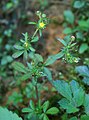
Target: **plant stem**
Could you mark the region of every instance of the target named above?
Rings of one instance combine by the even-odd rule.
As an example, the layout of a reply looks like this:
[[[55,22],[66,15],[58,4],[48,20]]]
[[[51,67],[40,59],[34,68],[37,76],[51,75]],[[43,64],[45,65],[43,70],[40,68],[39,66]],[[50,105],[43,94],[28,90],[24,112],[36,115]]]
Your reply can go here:
[[[33,35],[32,38],[34,38],[37,33],[39,29],[36,29],[36,30]]]
[[[36,93],[36,97],[39,102],[39,96],[38,91],[37,82],[35,86]]]

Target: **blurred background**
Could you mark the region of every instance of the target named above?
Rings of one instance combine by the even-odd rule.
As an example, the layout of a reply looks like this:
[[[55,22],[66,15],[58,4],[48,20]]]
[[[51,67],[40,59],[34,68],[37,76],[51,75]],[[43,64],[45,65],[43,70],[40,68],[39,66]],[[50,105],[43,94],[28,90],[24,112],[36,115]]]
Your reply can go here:
[[[81,60],[78,64],[84,64],[89,65],[89,0],[0,0],[0,105],[7,106],[9,106],[10,109],[14,110],[16,107],[18,111],[26,105],[27,105],[28,101],[29,100],[31,95],[33,95],[34,91],[31,84],[28,84],[26,87],[24,84],[20,85],[16,82],[17,77],[16,79],[15,74],[17,73],[13,70],[12,65],[13,61],[15,61],[12,57],[13,51],[14,53],[14,49],[13,45],[17,42],[19,41],[22,36],[22,33],[28,32],[29,36],[33,34],[35,29],[33,25],[29,25],[28,22],[31,21],[37,21],[38,19],[35,13],[39,10],[45,13],[50,20],[51,21],[47,28],[43,30],[43,35],[35,46],[36,52],[40,53],[45,59],[50,55],[58,53],[61,49],[62,48],[62,44],[57,41],[56,38],[60,37],[59,38],[63,39],[65,36],[69,36],[73,35],[76,37],[76,41],[78,45],[78,51],[77,53]],[[74,65],[70,66],[69,64],[63,63],[59,60],[53,65],[50,68],[53,74],[53,78],[56,79],[75,79]],[[48,92],[54,91],[49,83],[47,83],[47,88],[44,88],[46,91],[50,89],[50,91]],[[50,93],[46,94],[45,99],[49,98],[49,94]],[[18,61],[22,61],[22,57],[16,60]],[[30,93],[30,95],[25,96],[25,93]],[[43,92],[43,97],[44,99],[45,92]],[[23,90],[19,90],[20,87]]]

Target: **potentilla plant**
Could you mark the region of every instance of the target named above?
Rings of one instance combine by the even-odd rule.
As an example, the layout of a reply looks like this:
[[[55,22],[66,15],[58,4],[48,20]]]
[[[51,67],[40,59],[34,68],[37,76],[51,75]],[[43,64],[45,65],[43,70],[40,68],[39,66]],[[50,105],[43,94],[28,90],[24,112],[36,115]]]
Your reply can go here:
[[[37,42],[42,35],[42,30],[46,28],[47,24],[49,23],[49,19],[47,18],[45,14],[43,14],[39,11],[36,12],[38,13],[36,13],[38,17],[39,18],[37,22],[29,22],[29,24],[31,24],[35,25],[36,30],[35,31],[32,36],[30,34],[30,38],[27,32],[24,35],[23,33],[24,38],[20,40],[20,43],[15,45],[16,51],[13,55],[14,58],[17,58],[23,55],[23,60],[25,61],[25,65],[21,64],[23,63],[18,62],[14,62],[13,65],[14,68],[21,73],[22,73],[20,77],[19,78],[20,81],[22,81],[30,79],[32,83],[32,84],[35,88],[36,99],[37,103],[33,103],[35,102],[32,100],[30,100],[30,103],[28,108],[25,108],[21,111],[24,112],[28,113],[28,118],[29,120],[32,119],[37,119],[35,120],[40,119],[49,120],[48,115],[51,114],[49,115],[54,115],[58,113],[59,111],[59,109],[55,107],[53,107],[49,108],[49,101],[45,101],[43,104],[41,100],[41,95],[39,90],[38,89],[39,78],[41,78],[45,76],[47,76],[47,71],[50,71],[46,68],[47,60],[45,63],[42,56],[34,52],[37,51],[33,48],[32,44]],[[28,62],[29,60],[30,58],[30,62]]]
[[[75,63],[79,61],[79,58],[75,57],[73,53],[73,49],[75,46],[75,42],[74,44],[75,37],[73,36],[69,38],[71,39],[65,39],[63,40],[58,38],[59,41],[64,45],[60,53],[58,53],[54,55],[49,56],[45,61],[41,55],[36,53],[36,51],[33,47],[33,43],[36,43],[42,35],[42,30],[46,28],[47,24],[49,23],[49,19],[46,16],[46,14],[44,14],[39,11],[38,10],[36,14],[39,18],[37,22],[29,22],[29,24],[33,24],[34,25],[36,29],[34,33],[29,37],[28,33],[23,34],[24,38],[20,40],[20,43],[15,45],[16,50],[17,50],[13,55],[14,58],[17,58],[23,55],[23,59],[25,63],[25,65],[20,62],[15,62],[14,61],[13,66],[20,74],[19,81],[22,82],[26,80],[30,80],[32,84],[35,88],[36,100],[37,101],[36,104],[32,98],[29,103],[29,107],[25,108],[23,108],[22,112],[28,113],[28,117],[27,115],[28,120],[36,119],[37,120],[49,120],[49,115],[53,115],[58,114],[59,110],[57,107],[51,107],[50,109],[49,104],[50,104],[49,101],[45,101],[44,104],[41,99],[41,93],[38,89],[39,78],[42,78],[47,77],[47,78],[55,87],[53,80],[52,81],[52,76],[50,70],[46,67],[52,64],[57,60],[60,58],[64,58],[62,59],[70,63],[76,62]]]

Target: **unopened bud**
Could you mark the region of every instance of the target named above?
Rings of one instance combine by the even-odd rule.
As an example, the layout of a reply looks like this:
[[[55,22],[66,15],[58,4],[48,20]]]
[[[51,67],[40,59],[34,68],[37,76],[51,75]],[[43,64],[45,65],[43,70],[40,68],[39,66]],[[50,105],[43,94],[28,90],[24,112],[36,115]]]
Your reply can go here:
[[[74,41],[75,40],[75,36],[71,36],[71,41]]]
[[[39,16],[42,14],[40,13],[42,12],[38,11],[35,13]]]
[[[46,14],[42,14],[42,17],[46,17]]]

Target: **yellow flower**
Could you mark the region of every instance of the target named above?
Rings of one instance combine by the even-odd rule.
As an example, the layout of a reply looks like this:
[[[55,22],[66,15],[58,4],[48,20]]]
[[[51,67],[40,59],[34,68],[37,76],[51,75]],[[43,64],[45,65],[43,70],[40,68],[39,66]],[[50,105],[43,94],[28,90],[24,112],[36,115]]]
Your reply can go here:
[[[27,48],[28,44],[28,43],[26,42],[24,43]]]
[[[39,28],[44,28],[45,26],[44,22],[40,22],[39,24]]]

